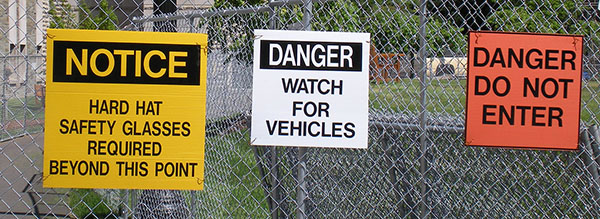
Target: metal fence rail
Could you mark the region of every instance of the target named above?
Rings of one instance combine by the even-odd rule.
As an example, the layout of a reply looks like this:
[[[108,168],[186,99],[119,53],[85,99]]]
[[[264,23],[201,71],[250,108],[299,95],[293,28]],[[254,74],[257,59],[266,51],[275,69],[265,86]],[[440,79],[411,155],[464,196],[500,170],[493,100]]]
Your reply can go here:
[[[0,217],[27,217],[220,218],[229,217],[274,218],[391,218],[520,217],[549,218],[575,217],[592,218],[600,217],[600,95],[600,52],[600,13],[597,2],[580,0],[564,2],[545,0],[511,1],[481,1],[385,0],[381,1],[303,0],[260,1],[255,5],[233,1],[178,0],[175,14],[152,9],[152,1],[116,1],[92,0],[75,2],[67,1],[0,0],[0,63],[2,70],[0,111]],[[65,28],[112,29],[142,31],[206,32],[209,36],[208,64],[205,186],[203,191],[72,189],[50,189],[42,187],[45,61],[43,40],[38,40],[48,26]],[[309,30],[371,33],[369,150],[268,147],[251,147],[249,143],[252,78],[252,46],[254,29]],[[466,34],[469,30],[485,30],[577,34],[584,35],[583,81],[581,105],[580,150],[571,152],[495,149],[464,146],[464,121]],[[170,4],[170,0],[159,0],[158,4]]]

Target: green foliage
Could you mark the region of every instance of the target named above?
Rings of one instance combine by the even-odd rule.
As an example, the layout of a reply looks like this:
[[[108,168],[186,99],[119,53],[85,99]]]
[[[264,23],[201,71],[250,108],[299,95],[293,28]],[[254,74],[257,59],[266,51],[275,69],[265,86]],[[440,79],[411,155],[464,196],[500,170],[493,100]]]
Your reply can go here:
[[[98,29],[105,30],[115,30],[117,29],[118,19],[115,13],[113,8],[109,6],[107,1],[106,0],[102,0],[100,3],[100,10],[98,15],[94,18],[95,22],[98,26]]]
[[[101,0],[95,17],[88,6],[83,1],[79,6],[79,24],[77,24],[76,14],[67,0],[58,0],[56,1],[49,1],[49,9],[48,13],[50,18],[50,28],[65,29],[84,29],[117,30],[118,19],[114,11],[113,7],[109,6],[107,0]]]
[[[79,29],[88,29],[111,30],[117,30],[118,19],[114,11],[113,7],[109,6],[107,0],[101,0],[99,4],[99,9],[97,15],[93,16],[86,4],[82,3],[80,6],[80,11],[79,16],[80,20],[80,24]]]
[[[381,53],[393,53],[416,54],[419,49],[419,29],[420,23],[418,14],[416,12],[418,6],[411,1],[407,1],[402,4],[394,5],[374,5],[366,7],[366,13],[362,19],[365,26],[365,32],[371,32],[372,42],[376,49]],[[441,18],[429,17],[427,21],[426,31],[427,41],[433,52],[430,56],[443,56],[444,48],[448,48],[453,52],[458,53],[466,51],[466,36],[462,33],[462,28],[457,27],[447,22],[442,22]]]
[[[229,54],[228,61],[236,57],[239,62],[250,63],[252,54],[253,30],[258,27],[252,25],[252,24],[259,23],[266,18],[256,15],[258,16],[237,15],[241,18],[234,21],[219,17],[215,17],[208,20],[208,26],[212,27],[208,31],[209,40],[208,41],[209,47],[221,50]],[[233,25],[239,28],[232,28]],[[212,50],[208,51],[212,53]]]
[[[49,23],[49,28],[67,29],[71,29],[76,27],[75,16],[72,11],[71,5],[65,0],[58,0],[54,1],[49,1],[49,9],[48,14],[50,18]],[[58,6],[62,5],[62,7]]]
[[[208,26],[212,27],[208,31],[209,40],[208,41],[210,48],[217,48],[229,54],[228,61],[234,58],[244,63],[250,63],[252,60],[252,44],[254,35],[253,30],[257,28],[261,28],[267,18],[267,14],[262,13],[260,14],[235,15],[237,19],[230,19],[230,17],[212,17],[208,19]],[[266,0],[250,0],[246,1],[242,0],[215,0],[214,8],[226,8],[243,6],[258,5],[266,3]],[[204,25],[202,21],[200,25]]]
[[[583,4],[582,0],[574,1],[546,0],[529,0],[524,2],[516,1],[510,1],[503,4],[503,6],[486,19],[492,30],[520,32],[560,33],[576,33],[582,13],[582,10],[586,7],[581,7]]]
[[[429,45],[432,49],[430,56],[437,56],[435,57],[445,56],[444,53],[446,49],[448,49],[455,54],[466,54],[466,35],[462,34],[462,28],[456,27],[451,24],[446,22],[442,22],[438,19],[427,22],[427,40]]]
[[[320,30],[333,31],[337,31],[358,32],[361,26],[360,21],[360,15],[361,11],[356,2],[350,1],[332,1],[334,2],[329,2],[315,6],[314,12],[315,11],[319,13],[316,13],[312,22],[311,23],[314,29]]]
[[[79,18],[80,22],[80,29],[96,29],[96,24],[92,15],[87,5],[86,5],[84,1],[80,6]]]
[[[295,24],[300,24],[302,23],[303,15],[303,7],[300,5],[292,5],[290,6],[282,7],[277,9],[276,12],[275,17],[276,23],[279,23],[273,28],[276,29],[290,29],[285,27],[288,26]],[[302,28],[301,26],[298,27]]]
[[[583,21],[579,21],[580,29],[574,32],[577,34],[583,35],[585,36],[584,41],[584,47],[585,45],[584,53],[587,55],[596,53],[596,51],[600,50],[599,46],[600,44],[600,38],[596,37],[592,37],[595,36],[600,30],[600,22],[596,21],[587,21],[581,20]]]
[[[406,12],[394,11],[386,9],[379,10],[376,10],[372,15],[372,20],[367,21],[365,29],[366,31],[371,33],[372,43],[379,53],[416,53],[418,50],[418,26],[419,22],[418,17]]]
[[[588,36],[585,40],[589,40],[592,42],[584,42],[585,47],[584,52],[587,54],[592,54],[599,49],[600,41],[597,37],[588,37],[595,35],[600,29],[600,23],[593,19],[585,19],[584,15],[584,11],[593,11],[588,4],[584,4],[583,0],[570,1],[550,0],[529,0],[524,2],[518,1],[513,1],[507,2],[499,9],[486,19],[493,30],[501,31],[524,32],[552,33],[567,34],[578,34]]]
[[[75,189],[70,193],[69,200],[69,206],[72,208],[72,212],[79,218],[116,218],[109,207],[107,207],[101,196],[93,190],[89,189]]]
[[[344,1],[340,0],[323,3],[317,3],[313,5],[313,18],[310,25],[313,30],[326,31],[369,32],[372,37],[372,43],[380,53],[402,53],[411,55],[417,53],[419,48],[419,41],[418,34],[420,22],[417,13],[418,6],[416,0],[406,1],[383,1],[373,0],[365,2],[357,1]],[[255,14],[251,16],[237,15],[242,19],[218,18],[210,19],[209,41],[213,47],[221,48],[228,52],[241,61],[251,63],[253,29],[261,28],[267,25],[263,22],[268,21],[267,14]],[[442,22],[442,18],[432,18],[427,21],[427,40],[433,52],[432,56],[442,56],[444,51],[448,49],[456,53],[466,53],[466,36],[460,32],[464,30],[447,22]],[[287,25],[301,23],[303,16],[302,6],[293,5],[279,8],[275,11],[278,24]],[[215,8],[244,6],[254,4],[263,4],[267,1],[217,0],[215,4]],[[239,26],[243,28],[232,29],[232,26]]]
[[[426,2],[427,11],[430,16],[434,16],[438,19],[442,19],[446,22],[463,29],[462,33],[465,34],[470,30],[487,30],[489,29],[486,23],[486,18],[499,7],[500,3],[494,0],[470,0],[466,2],[463,0],[430,0]],[[501,2],[506,3],[506,0]]]
[[[237,7],[245,5],[260,5],[268,2],[265,0],[215,0],[214,3],[214,7],[217,8]]]

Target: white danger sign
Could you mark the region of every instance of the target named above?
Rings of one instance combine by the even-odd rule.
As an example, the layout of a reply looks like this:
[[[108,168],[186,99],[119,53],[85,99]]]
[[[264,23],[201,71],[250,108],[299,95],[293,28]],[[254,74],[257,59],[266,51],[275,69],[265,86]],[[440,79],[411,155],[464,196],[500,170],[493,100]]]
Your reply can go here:
[[[369,46],[370,33],[362,33],[262,30],[255,30],[254,52],[251,144],[265,146],[292,146],[346,148],[368,148],[368,92]]]

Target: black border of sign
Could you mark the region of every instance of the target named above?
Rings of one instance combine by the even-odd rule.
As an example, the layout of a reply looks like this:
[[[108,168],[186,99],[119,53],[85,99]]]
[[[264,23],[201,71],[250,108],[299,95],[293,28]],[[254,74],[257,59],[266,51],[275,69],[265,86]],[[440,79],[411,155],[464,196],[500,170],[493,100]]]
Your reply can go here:
[[[514,32],[488,31],[477,31],[469,30],[467,36],[467,75],[465,93],[466,91],[465,104],[465,114],[464,137],[464,145],[468,147],[486,147],[490,148],[507,149],[539,150],[566,151],[575,151],[579,150],[580,146],[581,112],[582,74],[583,70],[583,50],[585,49],[583,41],[585,37],[584,35],[564,34],[540,33]],[[470,53],[469,55],[471,43],[470,39],[472,32],[473,34],[480,33],[507,34],[526,35],[543,35],[550,36],[573,37],[580,37],[582,41],[582,51],[581,64],[579,74],[580,79],[579,94],[579,100],[578,123],[577,140],[577,144],[576,148],[572,149],[557,148],[537,147],[504,146],[486,145],[472,145],[467,144],[467,127],[468,114],[469,86],[469,81]]]

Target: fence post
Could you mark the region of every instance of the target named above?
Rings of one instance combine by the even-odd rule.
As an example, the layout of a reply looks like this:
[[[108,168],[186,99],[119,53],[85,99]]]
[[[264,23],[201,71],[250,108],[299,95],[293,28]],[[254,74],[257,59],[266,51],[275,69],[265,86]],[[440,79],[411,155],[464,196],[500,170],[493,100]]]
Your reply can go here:
[[[194,24],[193,26],[194,22],[194,17],[190,17],[192,18],[189,18],[190,27],[189,29],[189,33],[193,33],[194,31]]]
[[[421,133],[419,141],[420,147],[420,214],[420,218],[425,218],[428,214],[427,198],[428,188],[426,180],[426,173],[428,168],[427,153],[428,148],[427,143],[427,133],[426,129],[427,121],[427,101],[426,97],[427,83],[426,42],[426,0],[420,0],[419,11],[419,49],[418,53],[420,66],[419,65],[420,87],[420,129]]]
[[[27,134],[27,122],[28,102],[28,88],[29,79],[28,81],[29,75],[29,60],[28,62],[29,57],[25,55],[25,59],[24,59],[22,64],[25,65],[25,70],[24,89],[24,94],[23,117],[23,134]],[[21,65],[20,63],[19,67]]]
[[[190,209],[192,218],[198,218],[196,217],[197,205],[197,201],[196,203],[197,196],[196,191],[191,191],[190,195],[191,195]],[[189,20],[190,25],[189,29],[189,33],[193,33],[194,31],[194,17],[190,17]]]
[[[270,194],[271,202],[270,207],[271,205],[271,218],[275,219],[279,218],[279,213],[281,209],[280,203],[281,204],[279,192],[280,185],[279,174],[278,172],[279,168],[279,162],[277,149],[276,145],[271,147],[265,147],[265,155],[269,154],[271,164],[269,170],[271,181],[271,188]],[[269,4],[270,9],[269,16],[269,29],[276,29],[276,21],[275,23],[276,16],[275,9],[272,4],[273,0],[269,0]]]
[[[595,125],[591,125],[588,130],[589,132],[589,138],[590,143],[589,146],[591,150],[591,152],[590,152],[592,156],[590,160],[594,165],[596,171],[598,172],[598,170],[600,163],[600,138],[597,126]],[[592,185],[595,185],[594,192],[596,202],[596,206],[595,206],[598,211],[600,211],[600,177],[597,177],[593,179],[595,180]],[[596,213],[600,214],[600,212]]]
[[[131,190],[131,189],[127,191],[130,191],[130,205],[129,209],[130,209],[129,215],[131,215],[131,217],[134,217],[136,212],[136,208],[138,200],[137,198],[138,190]]]
[[[297,164],[298,171],[298,183],[296,199],[297,205],[297,218],[300,219],[307,218],[305,200],[306,200],[308,191],[305,179],[307,173],[306,166],[306,157],[307,147],[298,147],[298,166]],[[303,19],[302,18],[303,29],[306,31],[310,31],[311,29],[310,23],[312,18],[312,0],[304,0]]]
[[[190,211],[191,211],[190,214],[192,218],[198,218],[196,217],[197,207],[197,192],[195,191],[191,191],[191,201],[190,206],[191,204]]]
[[[275,6],[272,5],[273,0],[269,0],[269,4],[268,5],[271,10],[269,12],[269,28],[271,29],[275,29],[276,27],[276,19],[277,13],[275,13]]]
[[[598,169],[598,165],[593,158],[593,146],[591,145],[592,141],[590,139],[590,131],[589,127],[585,127],[582,134],[583,142],[583,159],[585,166],[591,175],[590,179],[591,183],[591,188],[596,210],[594,212],[599,214],[598,210],[600,206],[600,184],[599,186],[600,179],[600,175]]]
[[[387,132],[395,132],[395,130],[387,131],[383,128],[379,129],[385,134],[379,140],[381,143],[381,147],[384,151],[385,159],[386,164],[388,168],[388,174],[390,178],[391,185],[391,189],[393,189],[394,197],[397,203],[398,203],[397,207],[399,212],[399,217],[407,217],[407,215],[405,207],[402,203],[402,190],[397,174],[400,173],[399,168],[397,162],[394,158],[400,158],[403,156],[397,156],[395,152],[397,148],[391,142],[390,138],[391,134]]]
[[[280,185],[278,177],[279,176],[278,171],[278,167],[277,146],[272,146],[274,147],[270,147],[269,154],[270,152],[271,162],[271,167],[269,171],[270,171],[271,175],[271,199],[273,203],[272,204],[273,207],[271,212],[272,216],[273,219],[275,219],[279,217],[280,205],[281,204],[279,200],[279,189]]]
[[[7,76],[8,72],[6,71],[7,69],[6,63],[8,62],[7,57],[4,58],[2,77],[2,99],[1,97],[2,105],[1,124],[4,130],[6,131],[6,128],[4,128],[5,122],[5,117],[7,109],[6,90],[6,85],[8,80]]]
[[[592,149],[593,159],[598,164],[600,164],[600,148],[597,147],[600,146],[600,137],[598,131],[598,129],[596,125],[591,125],[590,128],[591,141],[595,143],[595,147],[592,143],[592,145],[590,145]]]
[[[300,219],[307,218],[306,211],[305,200],[307,196],[307,190],[305,178],[306,176],[306,153],[307,147],[299,147],[298,150],[298,183],[296,200],[298,205],[297,210],[297,218]]]

